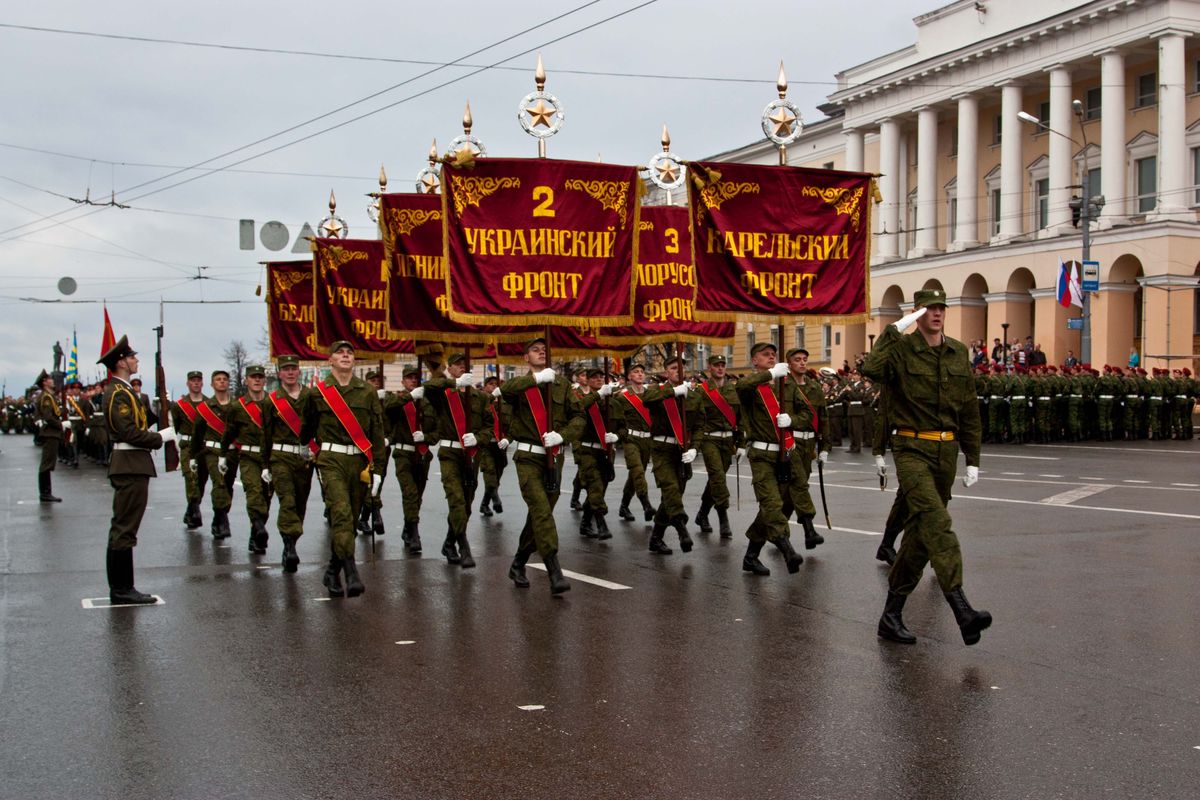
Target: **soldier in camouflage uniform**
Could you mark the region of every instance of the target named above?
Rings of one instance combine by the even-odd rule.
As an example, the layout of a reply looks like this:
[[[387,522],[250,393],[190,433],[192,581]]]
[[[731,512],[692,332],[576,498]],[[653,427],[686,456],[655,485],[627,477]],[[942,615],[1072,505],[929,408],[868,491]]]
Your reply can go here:
[[[490,375],[484,382],[483,389],[491,398],[493,421],[493,441],[480,448],[480,470],[484,480],[484,492],[479,509],[481,516],[489,517],[496,513],[503,513],[503,507],[499,494],[499,484],[504,470],[508,463],[507,451],[508,441],[500,411],[499,377]]]
[[[580,406],[586,418],[580,437],[574,444],[579,479],[586,493],[579,533],[585,537],[604,540],[612,538],[605,519],[608,509],[605,499],[606,488],[615,476],[613,465],[613,446],[620,437],[611,430],[612,421],[610,397],[619,384],[605,382],[605,371],[597,368],[587,371],[586,379],[589,391],[580,398]]]
[[[1009,379],[1008,412],[1012,441],[1017,444],[1022,444],[1029,440],[1029,420],[1034,389],[1026,367],[1011,365]]]
[[[712,529],[708,519],[709,510],[715,508],[717,513],[721,538],[733,538],[728,516],[730,495],[726,476],[735,456],[739,458],[745,453],[741,449],[741,433],[739,424],[740,402],[736,387],[736,380],[726,375],[727,364],[724,355],[713,355],[708,360],[710,377],[696,388],[703,420],[696,441],[697,448],[704,461],[707,479],[696,521],[702,533],[711,533]]]
[[[665,361],[666,382],[648,387],[642,398],[651,415],[651,455],[655,483],[660,493],[660,503],[656,513],[648,547],[650,552],[667,556],[673,552],[665,543],[663,537],[667,528],[672,526],[677,532],[681,550],[686,553],[692,549],[693,542],[686,528],[687,515],[683,505],[683,491],[697,453],[692,443],[703,422],[698,396],[690,393],[690,384],[684,380],[685,363],[682,357],[676,356]]]
[[[943,335],[946,295],[942,290],[920,290],[914,295],[914,312],[884,329],[864,363],[864,372],[884,384],[889,392],[889,416],[897,431],[892,440],[897,475],[907,514],[905,538],[889,575],[888,595],[878,627],[879,637],[902,643],[914,643],[916,639],[905,627],[901,615],[906,596],[916,588],[926,563],[931,563],[966,644],[975,644],[992,620],[989,613],[972,609],[962,590],[962,556],[947,508],[960,447],[968,468],[963,484],[968,487],[977,482],[981,443],[981,425],[966,345]],[[916,321],[918,331],[905,337],[899,331]]]
[[[816,512],[809,488],[809,484],[814,458],[826,463],[830,449],[829,438],[829,422],[823,393],[816,375],[808,373],[807,364],[809,353],[805,348],[798,347],[788,350],[786,356],[789,375],[784,384],[783,416],[788,419],[780,425],[792,431],[794,446],[790,455],[791,477],[788,488],[791,504],[805,532],[805,549],[813,549],[826,541],[815,529],[813,522]],[[855,396],[863,396],[861,385],[854,388]],[[851,406],[852,422],[855,409]]]
[[[644,392],[645,368],[639,364],[632,364],[627,373],[627,386],[622,392],[615,393],[611,409],[614,425],[621,428],[616,431],[620,437],[628,474],[618,512],[621,520],[632,521],[634,517],[629,508],[629,503],[635,493],[642,506],[645,521],[653,520],[655,510],[649,501],[645,469],[650,463],[651,457],[649,416],[641,397]]]
[[[310,390],[300,386],[298,381],[300,369],[298,356],[285,354],[277,358],[277,372],[281,387],[270,393],[264,405],[262,480],[272,486],[279,502],[277,525],[283,543],[282,566],[286,573],[295,573],[300,562],[295,545],[303,532],[303,525],[313,477],[313,453],[310,447],[311,433],[304,429],[303,418]]]
[[[427,483],[432,454],[425,432],[426,420],[433,421],[428,412],[428,406],[424,399],[424,387],[420,384],[421,372],[419,367],[412,367],[403,373],[403,391],[391,396],[387,407],[387,423],[390,430],[397,481],[401,487],[403,511],[405,521],[402,539],[411,554],[421,554],[422,546],[419,531],[419,522],[423,493]],[[437,433],[434,429],[429,438],[435,443]]]
[[[847,387],[843,402],[845,403],[850,443],[848,453],[861,453],[865,432],[864,426],[865,420],[864,401],[865,395],[858,371],[852,371],[847,377]]]
[[[201,371],[188,371],[187,376],[188,396],[180,398],[171,405],[169,414],[176,432],[182,454],[190,448],[198,415],[198,406],[208,400],[201,391],[203,377]],[[180,468],[184,478],[187,506],[182,520],[188,529],[197,529],[203,526],[200,508],[205,488],[209,479],[206,460],[197,460],[195,471],[191,466],[193,462],[188,458],[183,458]]]
[[[220,452],[217,464],[217,472],[224,476],[230,468],[229,459],[236,443],[241,484],[250,525],[248,551],[254,554],[265,554],[268,541],[267,523],[270,509],[271,487],[261,476],[267,465],[263,458],[263,416],[266,397],[264,390],[266,376],[264,366],[252,365],[245,369],[246,393],[231,404],[225,419],[225,430],[221,437]]]
[[[210,377],[210,385],[214,392],[213,396],[196,408],[198,412],[189,449],[189,470],[199,471],[199,461],[204,460],[207,473],[213,479],[210,494],[213,512],[211,531],[213,538],[219,539],[228,538],[231,534],[228,516],[232,503],[232,490],[237,471],[237,456],[232,454],[226,457],[226,471],[219,470],[219,460],[221,456],[221,439],[225,431],[227,419],[234,407],[229,392],[229,374],[224,370],[214,370]]]
[[[1112,441],[1114,434],[1114,410],[1120,408],[1116,405],[1121,394],[1121,384],[1119,378],[1114,376],[1111,365],[1105,365],[1103,371],[1096,383],[1097,435],[1100,441]]]
[[[36,404],[36,423],[38,432],[34,442],[41,446],[41,456],[38,473],[39,499],[41,503],[54,502],[61,502],[61,498],[53,496],[51,474],[55,469],[58,452],[63,436],[62,410],[55,395],[54,380],[44,369],[37,379],[36,384],[41,391]]]
[[[1127,368],[1122,379],[1122,385],[1124,393],[1124,409],[1123,418],[1124,438],[1131,441],[1140,437],[1140,425],[1142,406],[1142,388],[1134,368]]]
[[[356,530],[363,535],[384,536],[386,531],[382,516],[382,492],[378,495],[368,494],[364,499],[363,506],[356,523]],[[392,396],[384,389],[384,376],[382,370],[368,371],[365,379],[376,391],[386,418],[389,406],[392,402]],[[385,458],[383,462],[383,476],[386,482],[387,468],[391,455],[391,442],[385,431]]]

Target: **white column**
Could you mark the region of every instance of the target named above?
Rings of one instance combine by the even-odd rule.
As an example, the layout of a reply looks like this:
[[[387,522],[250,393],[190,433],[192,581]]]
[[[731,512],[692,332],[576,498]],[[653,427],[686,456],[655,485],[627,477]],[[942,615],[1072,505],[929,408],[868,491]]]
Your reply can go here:
[[[1022,157],[1022,126],[1016,115],[1021,110],[1022,96],[1022,86],[1008,82],[1002,86],[1001,131],[1001,188],[1000,233],[991,240],[997,242],[1012,240],[1024,231],[1023,206],[1024,187]]]
[[[1049,169],[1048,224],[1043,235],[1052,236],[1075,231],[1071,224],[1072,214],[1069,205],[1073,190],[1067,187],[1074,183],[1071,156],[1073,132],[1071,98],[1071,75],[1067,68],[1059,64],[1048,70],[1050,79],[1050,119],[1045,121],[1053,131],[1048,133]]]
[[[917,228],[914,248],[906,254],[908,258],[916,258],[940,252],[937,246],[937,209],[938,197],[937,174],[937,137],[938,111],[929,107],[918,109],[917,142],[917,187],[916,214]]]
[[[844,132],[846,136],[845,170],[862,172],[865,167],[865,159],[864,134],[862,130],[856,129],[846,129]]]
[[[899,159],[900,169],[898,175],[898,209],[897,213],[901,229],[905,231],[898,238],[898,254],[901,259],[905,258],[909,249],[911,237],[908,231],[915,227],[911,222],[909,204],[909,195],[911,187],[909,171],[911,138],[902,126],[899,141]]]
[[[957,145],[957,167],[956,188],[957,196],[956,229],[953,234],[953,242],[949,249],[955,251],[978,247],[978,214],[980,190],[978,171],[978,99],[971,95],[958,96]]]
[[[900,227],[899,212],[900,166],[899,141],[900,136],[899,125],[894,119],[883,120],[880,126],[880,189],[883,197],[882,210],[882,219],[886,233],[881,236],[877,262],[883,263],[897,259],[899,254],[899,240],[897,231]]]
[[[1184,33],[1177,30],[1167,30],[1157,35],[1159,47],[1158,89],[1158,151],[1157,158],[1158,180],[1158,196],[1156,209],[1148,216],[1148,220],[1178,219],[1184,221],[1194,221],[1195,215],[1188,212],[1187,186],[1191,184],[1187,167],[1185,131],[1186,70],[1184,56]]]
[[[1107,201],[1101,212],[1098,228],[1106,229],[1126,223],[1127,201],[1120,200],[1129,194],[1126,183],[1126,85],[1123,55],[1114,49],[1101,52],[1101,192]],[[1091,188],[1093,195],[1097,193],[1095,187]]]

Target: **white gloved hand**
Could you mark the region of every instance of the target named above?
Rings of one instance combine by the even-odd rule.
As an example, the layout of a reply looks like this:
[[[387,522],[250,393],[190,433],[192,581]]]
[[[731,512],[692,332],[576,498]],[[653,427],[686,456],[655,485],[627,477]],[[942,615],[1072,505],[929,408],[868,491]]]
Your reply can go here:
[[[819,463],[823,464],[827,463],[828,459],[829,452],[824,450],[818,452],[818,459]]]
[[[158,431],[159,434],[164,444],[168,442],[176,441],[177,438],[175,430],[173,427],[168,426]]]
[[[619,441],[619,437],[616,433],[610,432],[606,432],[605,437],[605,444],[614,444]]]
[[[885,477],[887,472],[886,462],[884,456],[880,455],[875,455],[874,459],[877,475],[881,477]]]
[[[778,428],[783,429],[791,428],[792,424],[792,420],[789,414],[785,413],[781,413],[776,416],[776,424]]]
[[[424,386],[418,386],[410,391],[410,397],[414,400],[422,400],[424,393]]]
[[[194,459],[189,459],[188,464],[188,470],[194,473],[198,470],[198,462]]]
[[[548,367],[534,373],[535,380],[537,384],[546,384],[551,383],[555,380],[556,372],[551,368]]]
[[[308,462],[312,461],[315,457],[315,455],[311,449],[306,445],[302,447],[301,455],[304,461]]]
[[[600,397],[609,397],[612,393],[619,385],[615,383],[606,383],[597,390]]]
[[[688,394],[690,387],[688,383],[684,382],[674,388],[674,392],[675,396],[680,397],[684,397]]]
[[[462,436],[462,443],[466,448],[477,447],[477,439],[474,433],[468,432]]]
[[[555,431],[550,431],[543,435],[542,439],[545,447],[554,447],[562,444],[564,442],[562,435]]]
[[[502,438],[496,442],[496,446],[502,451],[507,450],[510,444],[510,440],[506,438]]]
[[[777,363],[768,370],[772,377],[776,379],[779,379],[787,376],[789,372],[789,366],[785,363]]]
[[[979,468],[976,466],[967,466],[965,475],[963,478],[963,483],[964,487],[968,488],[977,483],[979,476]]]
[[[475,381],[473,374],[467,371],[456,379],[456,386],[459,388],[464,388],[473,386]]]
[[[225,475],[228,470],[227,461],[226,457],[222,456],[218,458],[218,470],[221,475]]]
[[[926,313],[928,307],[922,307],[905,316],[893,323],[897,330],[902,332],[908,328],[918,320],[922,316]]]
[[[681,459],[682,463],[689,464],[695,460],[697,452],[693,447],[683,452]]]
[[[740,460],[745,457],[746,452],[745,448],[740,447],[735,450],[735,459]]]
[[[371,493],[373,496],[378,497],[381,491],[383,483],[383,479],[381,475],[377,474],[373,474],[372,478]]]
[[[423,443],[425,440],[425,435],[423,431],[418,430],[412,433],[412,438],[415,443]]]
[[[261,480],[269,484],[273,482],[273,478],[272,474],[269,469],[263,469],[261,473]]]
[[[385,399],[387,395],[387,391],[384,389],[377,389],[377,397],[381,400]]]
[[[496,399],[500,399],[502,395],[498,386],[491,391],[492,396]]]

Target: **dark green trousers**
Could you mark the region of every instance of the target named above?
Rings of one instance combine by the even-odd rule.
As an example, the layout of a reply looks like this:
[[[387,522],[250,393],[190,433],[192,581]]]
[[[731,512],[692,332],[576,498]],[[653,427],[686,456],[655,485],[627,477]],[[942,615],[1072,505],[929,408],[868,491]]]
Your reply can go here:
[[[793,511],[806,516],[815,516],[816,512],[809,488],[810,477],[813,469],[813,460],[816,456],[816,449],[815,440],[805,440],[797,439],[791,455],[791,479],[788,489]]]
[[[41,441],[41,450],[39,468],[39,472],[43,472],[54,471],[56,466],[58,453],[61,442],[60,438],[51,438],[43,437]]]
[[[682,449],[678,446],[665,443],[655,442],[651,452],[651,458],[655,483],[660,493],[660,500],[655,518],[655,524],[667,525],[679,517],[686,517],[683,501],[684,480],[681,475],[682,466],[681,461]]]
[[[956,471],[958,442],[937,442],[894,436],[892,442],[899,488],[896,505],[902,504],[907,513],[904,524],[905,536],[889,576],[890,590],[902,595],[910,594],[917,585],[926,564],[931,564],[943,591],[948,592],[960,587],[963,579],[963,566],[960,546],[947,508]]]
[[[634,495],[642,496],[648,494],[648,486],[645,474],[646,466],[651,463],[651,454],[650,441],[648,437],[644,438],[629,436],[623,444],[623,451],[628,474],[624,489],[625,493],[631,491]]]
[[[478,463],[476,459],[468,458],[463,449],[453,449],[449,447],[438,447],[438,459],[442,482],[447,501],[449,532],[455,537],[465,535],[478,480]]]
[[[577,446],[575,450],[578,474],[582,488],[586,491],[586,500],[587,506],[595,516],[605,516],[608,510],[605,498],[605,494],[608,483],[604,480],[604,467],[607,457],[603,451],[581,446]]]
[[[710,438],[703,436],[697,443],[697,448],[704,461],[707,477],[706,487],[715,509],[728,509],[730,502],[730,494],[727,482],[727,474],[730,468],[735,451],[732,437],[726,438]]]
[[[326,506],[330,513],[331,545],[334,555],[339,558],[353,557],[355,546],[355,536],[354,521],[358,516],[369,487],[360,477],[368,463],[362,454],[351,455],[322,451],[317,458],[317,467]]]
[[[427,455],[423,457],[417,453],[395,449],[394,454],[395,469],[397,480],[401,488],[404,519],[406,523],[419,523],[422,498],[427,482],[431,457]]]
[[[777,471],[778,453],[749,449],[748,456],[752,477],[752,484],[759,510],[746,535],[752,542],[775,541],[790,537],[789,519],[794,510],[788,486],[780,484]]]
[[[544,478],[547,466],[546,457],[520,452],[515,459],[520,490],[527,507],[526,522],[520,537],[519,550],[528,553],[535,551],[543,558],[556,554],[558,549],[558,540],[556,524],[553,515],[553,509],[561,492],[548,492],[545,487]],[[564,458],[561,448],[555,462],[555,467],[560,485]]]
[[[499,484],[504,469],[507,464],[507,456],[494,445],[488,445],[480,448],[479,466],[483,479],[485,490],[498,491]]]
[[[113,513],[110,525],[108,548],[112,550],[131,550],[137,543],[137,534],[146,509],[148,498],[149,475],[112,475],[108,477],[114,490]]]
[[[189,468],[188,463],[190,459],[182,458],[180,468],[185,484],[185,494],[187,502],[199,505],[202,500],[205,488],[209,479],[207,458],[197,459],[197,469],[193,471]]]
[[[312,463],[293,453],[272,453],[271,468],[274,490],[279,506],[277,521],[279,533],[284,536],[300,537],[303,533],[303,524],[312,483],[313,470]]]
[[[364,500],[364,506],[371,508],[383,508],[382,497],[382,490],[378,496],[373,495],[368,492]],[[388,472],[388,466],[393,448],[386,448],[387,457],[384,461],[382,476],[385,482]]]
[[[213,477],[210,494],[214,511],[229,511],[232,504],[232,488],[238,472],[239,458],[231,453],[227,460],[227,473],[222,476],[218,468],[219,452],[211,449],[206,449],[204,457],[208,474]]]
[[[265,523],[269,516],[271,493],[271,487],[262,480],[263,463],[260,454],[253,454],[243,453],[239,460],[240,478],[245,500],[248,516],[252,519],[256,518]]]

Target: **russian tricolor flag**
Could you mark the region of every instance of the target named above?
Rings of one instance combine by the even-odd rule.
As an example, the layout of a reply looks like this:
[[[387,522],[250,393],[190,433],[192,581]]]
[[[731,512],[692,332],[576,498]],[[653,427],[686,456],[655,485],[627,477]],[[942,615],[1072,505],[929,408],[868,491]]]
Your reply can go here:
[[[1057,283],[1057,297],[1059,304],[1065,308],[1069,308],[1072,304],[1081,308],[1083,304],[1078,261],[1073,261],[1064,264],[1060,256],[1060,268]]]

